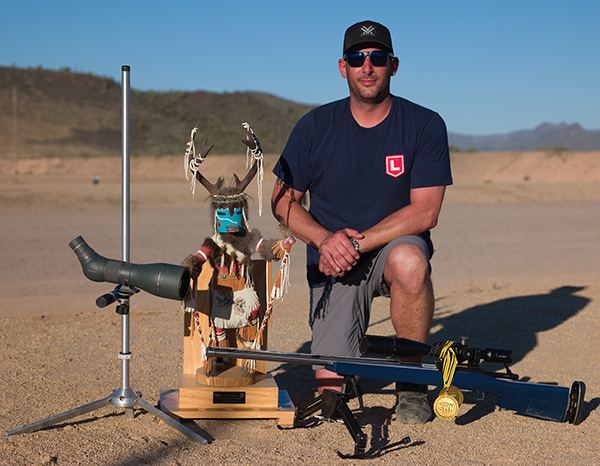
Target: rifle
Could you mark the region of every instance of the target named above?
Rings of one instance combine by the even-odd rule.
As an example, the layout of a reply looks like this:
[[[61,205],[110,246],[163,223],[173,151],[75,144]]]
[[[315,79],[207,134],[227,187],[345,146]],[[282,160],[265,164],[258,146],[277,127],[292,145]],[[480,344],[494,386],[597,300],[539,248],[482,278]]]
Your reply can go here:
[[[354,457],[361,457],[365,450],[367,439],[346,403],[354,396],[358,396],[361,408],[362,403],[355,376],[443,387],[434,406],[435,415],[443,419],[455,418],[463,398],[461,390],[496,395],[496,404],[501,408],[532,417],[577,425],[582,422],[585,391],[585,382],[575,381],[570,388],[550,384],[522,382],[509,368],[513,355],[511,350],[487,348],[482,350],[469,346],[469,338],[463,337],[456,342],[436,343],[432,345],[395,337],[364,336],[359,343],[362,357],[356,358],[233,348],[208,347],[207,357],[229,357],[307,365],[320,366],[345,377],[341,392],[326,390],[315,399],[296,409],[295,424],[321,409],[323,416],[327,419],[341,418],[355,441]],[[437,362],[417,364],[402,362],[400,358],[409,356],[432,356]],[[481,362],[504,364],[504,372],[481,370]],[[449,359],[453,362],[452,375],[447,369]]]

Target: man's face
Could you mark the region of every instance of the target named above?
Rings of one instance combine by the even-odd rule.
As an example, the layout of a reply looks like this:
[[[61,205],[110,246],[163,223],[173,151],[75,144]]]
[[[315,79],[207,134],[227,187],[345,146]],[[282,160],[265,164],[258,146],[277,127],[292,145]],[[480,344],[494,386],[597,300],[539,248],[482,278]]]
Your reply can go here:
[[[351,67],[346,60],[340,59],[338,65],[343,78],[347,79],[350,93],[353,98],[360,102],[367,103],[379,103],[390,94],[390,80],[391,76],[395,75],[398,69],[398,59],[394,57],[390,57],[386,62],[385,66],[373,66],[370,57],[366,57],[361,67]],[[364,52],[368,52],[381,49],[367,47],[356,51]]]

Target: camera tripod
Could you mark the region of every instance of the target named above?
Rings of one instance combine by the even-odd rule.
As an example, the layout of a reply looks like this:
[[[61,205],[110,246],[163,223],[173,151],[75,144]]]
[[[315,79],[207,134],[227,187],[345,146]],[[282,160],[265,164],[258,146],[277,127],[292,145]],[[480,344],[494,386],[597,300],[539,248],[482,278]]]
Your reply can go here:
[[[121,361],[121,386],[108,396],[93,402],[24,426],[5,432],[5,436],[22,433],[28,433],[43,429],[62,422],[96,410],[111,404],[118,408],[124,408],[127,419],[133,419],[134,408],[138,406],[166,423],[191,439],[204,444],[208,443],[207,439],[180,423],[143,399],[140,392],[134,392],[129,385],[129,367],[131,356],[129,349],[129,300],[131,295],[137,292],[137,290],[122,286],[116,291],[103,296],[96,301],[99,307],[103,307],[116,299],[119,301],[116,312],[121,315],[121,351],[118,356]],[[107,303],[100,306],[100,302]]]
[[[209,441],[142,399],[141,393],[133,391],[129,385],[129,367],[131,356],[129,349],[129,337],[130,329],[129,324],[130,296],[139,291],[135,286],[145,289],[142,285],[130,284],[130,276],[126,273],[122,277],[120,268],[107,275],[113,278],[117,277],[119,285],[115,290],[102,296],[96,300],[97,307],[103,307],[118,300],[117,313],[121,315],[121,351],[118,356],[121,361],[121,386],[110,395],[104,398],[76,408],[18,428],[5,432],[5,436],[21,433],[33,432],[90,412],[111,404],[116,407],[125,409],[127,418],[133,418],[134,409],[137,405],[195,441],[205,444]],[[122,191],[121,195],[122,239],[122,262],[100,258],[109,263],[109,268],[121,267],[125,264],[128,271],[132,268],[129,263],[130,172],[129,136],[130,130],[129,116],[130,86],[130,69],[129,65],[122,65]],[[70,245],[74,251],[84,243],[88,251],[83,256],[95,252],[89,248],[82,238],[76,238]],[[150,273],[147,278],[153,278],[155,287],[161,281],[162,267],[157,275]],[[87,277],[95,281],[108,281],[102,272],[99,277],[95,276]],[[90,271],[85,268],[93,267],[88,264],[84,268],[84,274]],[[154,294],[161,295],[156,289]],[[163,284],[168,288],[170,284]],[[175,294],[171,292],[166,295]],[[81,262],[82,258],[78,256]]]

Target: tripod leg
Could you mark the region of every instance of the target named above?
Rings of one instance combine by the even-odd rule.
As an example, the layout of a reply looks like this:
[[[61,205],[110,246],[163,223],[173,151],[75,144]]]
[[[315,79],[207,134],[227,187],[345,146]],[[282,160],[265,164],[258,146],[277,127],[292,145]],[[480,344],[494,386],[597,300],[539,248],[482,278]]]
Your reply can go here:
[[[107,405],[111,404],[111,396],[105,398],[82,406],[47,418],[9,431],[5,432],[5,436],[21,433],[30,433],[50,426],[58,423],[84,414],[95,410]]]
[[[192,430],[186,427],[182,424],[178,422],[168,415],[162,411],[151,405],[140,397],[138,397],[137,402],[141,405],[143,409],[157,417],[177,430],[192,439],[203,444],[207,444],[209,441]]]

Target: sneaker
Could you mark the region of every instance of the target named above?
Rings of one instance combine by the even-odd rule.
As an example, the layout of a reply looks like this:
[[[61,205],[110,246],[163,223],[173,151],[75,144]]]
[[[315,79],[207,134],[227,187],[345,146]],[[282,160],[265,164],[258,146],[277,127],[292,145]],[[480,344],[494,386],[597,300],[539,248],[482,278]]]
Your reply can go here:
[[[432,411],[429,405],[427,394],[427,386],[423,385],[411,384],[398,382],[396,385],[397,389],[397,394],[396,417],[399,422],[405,424],[424,424],[430,420],[432,416]]]

